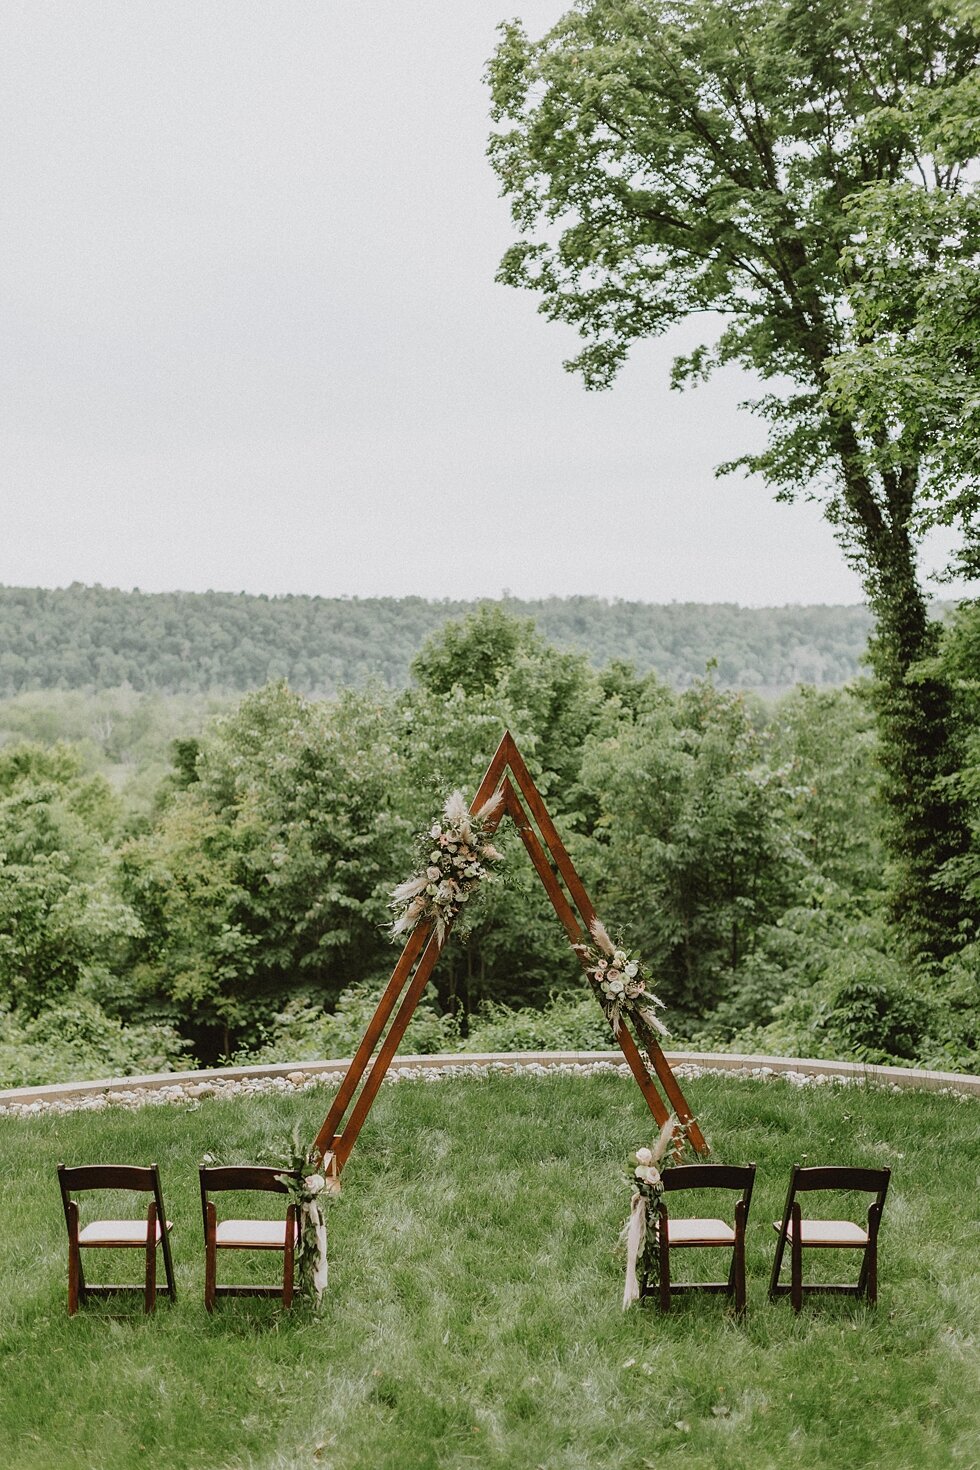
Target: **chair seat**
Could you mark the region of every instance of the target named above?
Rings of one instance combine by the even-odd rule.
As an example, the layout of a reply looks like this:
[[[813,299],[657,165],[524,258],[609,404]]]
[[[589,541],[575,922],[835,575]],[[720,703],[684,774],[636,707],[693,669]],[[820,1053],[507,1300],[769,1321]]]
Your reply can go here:
[[[868,1243],[868,1233],[854,1222],[839,1220],[812,1220],[802,1219],[801,1224],[801,1244],[805,1247],[865,1247]],[[792,1221],[787,1229],[787,1239],[792,1241],[793,1237]],[[774,1227],[778,1232],[781,1228],[781,1221],[774,1221]]]
[[[733,1246],[736,1238],[734,1229],[720,1219],[682,1218],[668,1217],[668,1244],[678,1246]]]
[[[91,1222],[79,1232],[78,1242],[80,1246],[125,1247],[145,1245],[147,1237],[147,1225],[145,1220],[105,1220]],[[156,1239],[158,1243],[161,1238],[160,1221],[156,1221]],[[167,1221],[167,1230],[172,1229],[172,1222]]]
[[[217,1223],[215,1241],[218,1248],[284,1249],[286,1242],[286,1220],[229,1219]],[[298,1228],[294,1236],[298,1239]]]

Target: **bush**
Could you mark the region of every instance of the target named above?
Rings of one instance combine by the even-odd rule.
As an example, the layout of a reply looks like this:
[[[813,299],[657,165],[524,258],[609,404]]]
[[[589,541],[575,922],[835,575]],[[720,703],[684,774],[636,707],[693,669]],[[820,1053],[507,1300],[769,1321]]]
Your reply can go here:
[[[156,1024],[124,1026],[89,998],[76,995],[61,1005],[52,1007],[29,1020],[13,1011],[0,1011],[0,1087],[16,1087],[175,1070],[195,1065],[186,1057],[186,1044],[170,1026]]]
[[[325,1012],[307,1000],[296,1000],[274,1017],[272,1029],[261,1045],[249,1051],[236,1053],[234,1060],[240,1063],[306,1061],[351,1057],[359,1044],[381,996],[384,985],[363,981],[342,991],[334,1012]],[[414,1012],[399,1050],[405,1053],[421,1055],[453,1050],[459,1041],[456,1021],[450,1016],[441,1016],[424,994]]]
[[[461,1049],[470,1052],[503,1052],[561,1050],[607,1050],[613,1045],[608,1024],[591,993],[552,995],[544,1009],[521,1008],[516,1010],[494,1002],[486,1003],[470,1021],[469,1034]]]
[[[828,1031],[857,1056],[870,1062],[913,1061],[919,1056],[921,1043],[926,1033],[926,1012],[921,999],[906,986],[889,979],[855,978],[841,986],[833,1000],[833,1007],[826,1023]]]

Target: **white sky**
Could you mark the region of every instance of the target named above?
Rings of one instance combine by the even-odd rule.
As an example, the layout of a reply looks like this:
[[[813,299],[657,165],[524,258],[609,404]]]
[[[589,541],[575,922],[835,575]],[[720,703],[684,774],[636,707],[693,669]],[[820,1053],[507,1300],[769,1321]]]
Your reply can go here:
[[[760,441],[761,429],[736,407],[753,385],[734,372],[683,396],[666,388],[673,343],[644,343],[611,393],[589,394],[560,367],[575,340],[536,313],[536,298],[493,284],[498,259],[514,234],[487,160],[488,98],[482,75],[499,20],[519,12],[537,34],[564,10],[559,0],[364,0],[344,7],[319,0],[7,0],[0,12],[0,166],[5,222],[0,238],[0,583],[55,586],[77,581],[127,587],[334,595],[515,596],[585,593],[650,601],[851,602],[861,595],[816,507],[775,505],[759,483],[712,477],[713,465]]]

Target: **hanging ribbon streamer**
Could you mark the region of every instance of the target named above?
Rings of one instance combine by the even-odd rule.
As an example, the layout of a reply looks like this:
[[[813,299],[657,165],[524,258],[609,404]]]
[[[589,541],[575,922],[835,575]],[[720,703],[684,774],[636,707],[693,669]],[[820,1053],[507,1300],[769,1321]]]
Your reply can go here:
[[[641,1193],[637,1192],[632,1195],[630,1218],[628,1222],[626,1239],[627,1253],[626,1280],[623,1301],[623,1311],[640,1299],[640,1287],[637,1271],[639,1260],[645,1245],[647,1225],[647,1201]]]
[[[317,1260],[312,1280],[318,1304],[328,1283],[327,1234],[326,1224],[321,1217],[317,1204],[311,1200],[303,1203],[303,1211],[314,1231],[317,1245]]]

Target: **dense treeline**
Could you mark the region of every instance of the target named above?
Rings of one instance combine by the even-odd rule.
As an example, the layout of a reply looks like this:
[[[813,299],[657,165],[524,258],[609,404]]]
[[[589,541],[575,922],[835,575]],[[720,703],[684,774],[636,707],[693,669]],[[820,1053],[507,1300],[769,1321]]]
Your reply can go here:
[[[64,590],[0,588],[0,697],[37,689],[82,690],[128,686],[139,692],[173,694],[243,692],[283,678],[298,692],[321,697],[375,679],[394,689],[406,685],[410,663],[424,641],[445,624],[471,610],[471,604],[415,598],[337,599],[297,596],[275,598],[214,592],[149,594],[75,584]],[[511,616],[534,619],[541,635],[557,647],[585,652],[597,668],[620,658],[678,688],[690,686],[712,661],[719,685],[773,694],[802,683],[841,685],[854,679],[872,627],[866,608],[819,606],[752,609],[720,604],[647,604],[574,597],[527,602],[506,598],[501,605]]]
[[[410,870],[413,833],[426,827],[452,786],[472,792],[505,725],[513,730],[607,925],[640,947],[653,968],[676,1041],[968,1066],[980,1062],[980,944],[975,928],[955,936],[952,956],[940,965],[911,959],[887,916],[874,716],[861,692],[799,688],[771,705],[705,678],[679,692],[619,661],[596,671],[585,656],[548,646],[533,625],[490,605],[434,635],[417,655],[407,690],[349,689],[330,702],[311,701],[279,681],[252,692],[171,745],[170,767],[147,804],[125,803],[76,746],[17,741],[0,750],[0,1077],[7,1082],[246,1053],[286,1058],[348,1052],[396,954],[386,934],[388,891]],[[605,1026],[521,847],[504,829],[504,875],[481,899],[468,937],[453,936],[410,1037],[412,1045],[602,1044]],[[940,657],[957,697],[962,765],[951,778],[972,822],[972,848],[941,876],[975,914],[980,905],[980,612],[975,605],[950,619]]]

